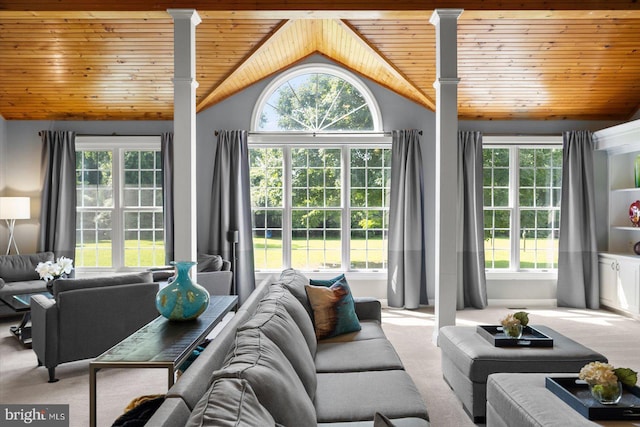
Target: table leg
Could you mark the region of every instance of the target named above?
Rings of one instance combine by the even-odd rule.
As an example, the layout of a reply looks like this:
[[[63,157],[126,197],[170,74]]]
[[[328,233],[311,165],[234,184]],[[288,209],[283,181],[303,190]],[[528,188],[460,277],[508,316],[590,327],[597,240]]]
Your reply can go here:
[[[90,384],[90,427],[97,427],[97,414],[96,401],[97,397],[96,394],[97,390],[96,383],[96,379],[97,371],[100,369],[90,364],[90,376],[89,380]]]

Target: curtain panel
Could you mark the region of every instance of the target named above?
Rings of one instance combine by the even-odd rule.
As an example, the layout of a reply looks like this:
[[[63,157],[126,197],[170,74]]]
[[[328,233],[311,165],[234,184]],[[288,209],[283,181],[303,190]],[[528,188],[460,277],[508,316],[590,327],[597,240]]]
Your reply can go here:
[[[173,148],[173,133],[161,133],[161,151],[163,179],[163,199],[164,221],[164,234],[165,256],[165,262],[168,266],[170,262],[175,260],[174,251],[174,203],[173,180],[174,163]]]
[[[483,173],[482,132],[462,132],[458,132],[458,224],[458,247],[460,252],[458,258],[458,281],[457,304],[458,309],[469,307],[481,309],[487,307],[487,299],[484,244]]]
[[[41,171],[43,178],[41,201],[39,251],[53,251],[57,257],[62,256],[75,259],[76,234],[76,158],[75,143],[76,133],[72,131],[41,131],[39,134],[42,140],[42,152]]]
[[[209,253],[218,254],[232,262],[234,277],[234,287],[241,305],[255,288],[255,279],[253,249],[248,145],[247,138],[247,131],[241,130],[223,130],[218,132],[217,144],[213,163],[214,167],[212,184],[211,203],[211,219],[208,249]]]
[[[390,193],[388,253],[388,306],[415,309],[421,304],[428,304],[426,285],[426,265],[423,169],[419,130],[393,130],[392,136],[391,185]]]
[[[557,290],[557,306],[595,309],[599,308],[599,284],[597,243],[596,238],[594,172],[593,159],[594,145],[591,131],[568,131],[563,134],[563,166],[562,183]]]

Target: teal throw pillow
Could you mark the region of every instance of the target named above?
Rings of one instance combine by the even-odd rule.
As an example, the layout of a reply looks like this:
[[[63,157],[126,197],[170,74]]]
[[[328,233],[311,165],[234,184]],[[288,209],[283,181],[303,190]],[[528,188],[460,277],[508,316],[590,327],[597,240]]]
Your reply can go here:
[[[338,276],[331,279],[322,280],[314,279],[309,279],[310,285],[318,286],[322,286],[329,287],[338,281],[343,280],[347,281],[344,274],[342,274]]]
[[[329,286],[324,286],[306,285],[306,290],[309,302],[312,308],[314,317],[314,327],[317,339],[324,339],[351,332],[359,331],[361,328],[358,318],[355,312],[355,304],[348,283],[344,277]]]

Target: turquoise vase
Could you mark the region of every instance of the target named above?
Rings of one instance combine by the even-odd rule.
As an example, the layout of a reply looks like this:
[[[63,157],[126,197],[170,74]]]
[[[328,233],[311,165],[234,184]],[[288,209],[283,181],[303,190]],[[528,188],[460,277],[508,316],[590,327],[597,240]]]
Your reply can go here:
[[[193,282],[189,274],[190,269],[198,263],[195,262],[183,261],[171,262],[176,268],[177,274],[174,280],[158,292],[156,298],[156,306],[160,314],[170,320],[175,321],[183,321],[197,318],[209,306],[209,294],[205,288]]]

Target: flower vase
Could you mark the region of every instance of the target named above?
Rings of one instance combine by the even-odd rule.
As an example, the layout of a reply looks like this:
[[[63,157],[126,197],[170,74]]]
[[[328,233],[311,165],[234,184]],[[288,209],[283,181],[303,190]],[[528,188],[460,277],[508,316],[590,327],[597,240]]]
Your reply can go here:
[[[606,385],[599,384],[589,385],[589,388],[592,395],[599,403],[606,405],[613,405],[618,403],[621,399],[623,390],[622,383],[619,381],[614,384],[604,384]]]
[[[522,337],[523,327],[521,324],[515,324],[508,327],[503,327],[504,332],[507,337],[515,339],[519,339]]]
[[[170,262],[176,269],[176,275],[175,279],[157,293],[156,300],[156,306],[160,314],[170,320],[175,321],[183,321],[197,318],[209,306],[209,294],[205,288],[192,281],[189,272],[192,267],[197,264],[196,262],[184,261]]]

